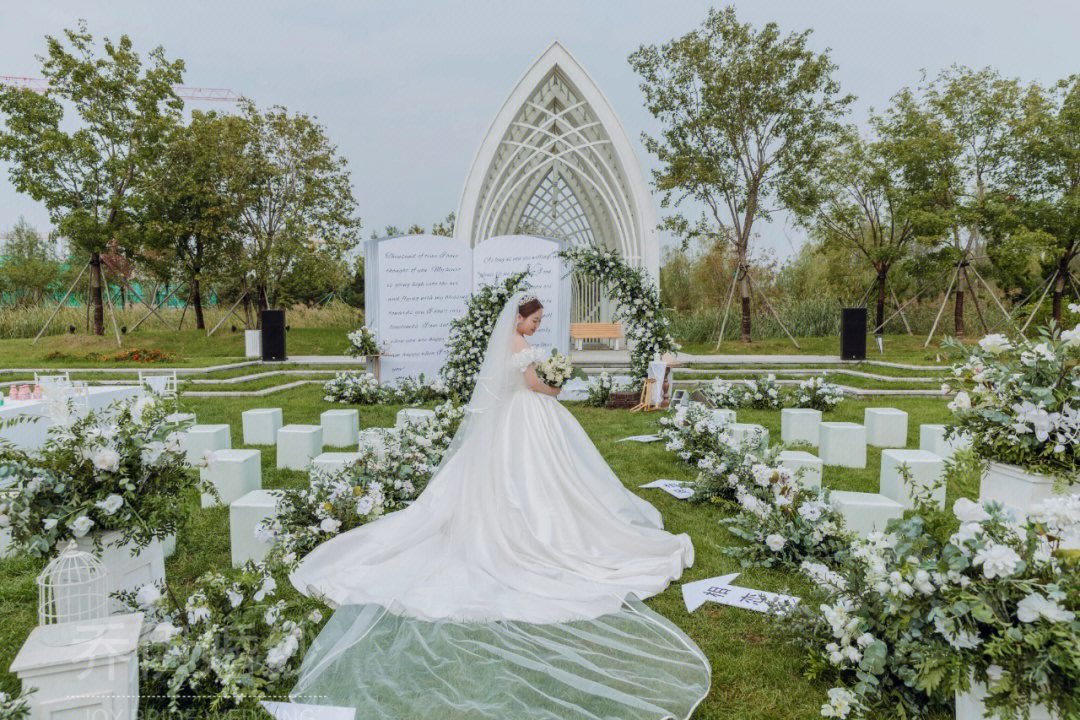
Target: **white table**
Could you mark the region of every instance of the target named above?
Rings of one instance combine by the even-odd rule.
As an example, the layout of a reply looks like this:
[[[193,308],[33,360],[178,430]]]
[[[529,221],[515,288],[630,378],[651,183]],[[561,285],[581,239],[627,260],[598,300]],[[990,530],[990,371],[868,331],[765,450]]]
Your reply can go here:
[[[0,407],[0,421],[6,421],[23,415],[35,419],[0,429],[0,437],[23,449],[32,450],[40,449],[44,445],[53,422],[47,415],[46,403],[45,399],[19,400],[10,400],[5,398],[4,405]],[[81,397],[74,398],[72,403],[76,414],[82,416],[87,410],[100,411],[118,401],[138,398],[141,390],[136,386],[92,386],[87,388],[86,404]]]

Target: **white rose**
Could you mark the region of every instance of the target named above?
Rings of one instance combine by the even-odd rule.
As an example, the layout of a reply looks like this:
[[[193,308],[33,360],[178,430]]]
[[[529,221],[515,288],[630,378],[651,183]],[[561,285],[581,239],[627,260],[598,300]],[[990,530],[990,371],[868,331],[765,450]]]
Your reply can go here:
[[[84,537],[94,524],[94,521],[84,515],[82,515],[69,524],[72,534],[76,537]]]
[[[786,540],[783,536],[776,534],[771,534],[766,537],[765,544],[774,552],[780,552],[786,544]]]
[[[988,353],[996,355],[1011,348],[1011,344],[1007,338],[1000,334],[992,334],[984,337],[978,343],[981,348]]]
[[[179,630],[170,622],[164,621],[157,624],[151,632],[149,636],[149,642],[156,644],[163,644],[168,642]]]
[[[963,523],[976,522],[974,523],[983,522],[990,519],[990,516],[983,507],[967,498],[959,498],[954,504],[953,511],[955,516]]]
[[[1069,330],[1061,332],[1061,340],[1064,341],[1067,346],[1074,347],[1080,346],[1080,325]]]
[[[94,504],[103,511],[106,515],[110,516],[116,513],[123,504],[123,498],[117,494],[110,494],[103,500]]]
[[[948,403],[948,407],[952,412],[970,410],[972,406],[970,398],[967,392],[961,391],[955,397],[952,402]]]
[[[136,601],[140,607],[148,607],[160,600],[162,596],[160,591],[156,585],[152,583],[146,583],[140,587],[136,594]]]
[[[988,580],[997,577],[1006,577],[1013,574],[1020,559],[1019,555],[1008,546],[991,542],[977,552],[973,560],[973,565],[982,565],[984,575]]]
[[[320,523],[320,529],[326,533],[335,533],[339,529],[341,525],[340,521],[329,517],[323,519]]]
[[[1055,600],[1050,600],[1038,593],[1032,593],[1019,602],[1017,608],[1017,617],[1022,622],[1031,623],[1043,618],[1051,622],[1071,622],[1075,616],[1073,612],[1063,609]]]
[[[93,465],[99,470],[107,472],[114,472],[119,468],[120,460],[120,455],[114,450],[107,448],[101,448],[93,455],[92,460]]]

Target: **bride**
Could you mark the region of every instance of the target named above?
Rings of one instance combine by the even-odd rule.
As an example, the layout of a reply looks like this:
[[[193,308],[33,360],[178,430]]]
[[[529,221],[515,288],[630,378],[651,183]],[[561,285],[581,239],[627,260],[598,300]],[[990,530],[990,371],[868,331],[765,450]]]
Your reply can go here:
[[[672,624],[639,601],[660,592],[694,562],[690,536],[665,532],[658,510],[623,487],[572,415],[556,399],[560,391],[541,382],[534,365],[546,355],[527,341],[543,320],[543,305],[534,297],[517,294],[508,301],[494,325],[466,416],[426,489],[410,506],[327,541],[305,557],[289,578],[301,593],[328,599],[338,609],[307,655],[292,698],[329,698],[360,708],[359,717],[420,717],[429,714],[466,718],[685,718],[708,690],[708,664],[698,647]],[[424,700],[403,700],[429,684]]]

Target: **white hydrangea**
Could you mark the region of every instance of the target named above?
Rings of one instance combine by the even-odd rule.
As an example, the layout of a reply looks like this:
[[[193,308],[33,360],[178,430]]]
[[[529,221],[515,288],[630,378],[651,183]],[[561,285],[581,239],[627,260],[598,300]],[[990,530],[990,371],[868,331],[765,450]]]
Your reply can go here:
[[[973,565],[982,566],[984,576],[988,579],[993,579],[997,577],[1008,577],[1014,573],[1021,558],[1010,546],[990,541],[982,548],[978,550],[973,560]]]

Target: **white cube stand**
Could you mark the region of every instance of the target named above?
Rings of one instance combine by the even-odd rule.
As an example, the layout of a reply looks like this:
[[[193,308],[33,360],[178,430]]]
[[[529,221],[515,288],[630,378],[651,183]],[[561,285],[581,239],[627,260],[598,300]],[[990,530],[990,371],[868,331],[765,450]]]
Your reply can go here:
[[[312,471],[317,470],[328,473],[335,473],[344,470],[347,465],[354,463],[362,457],[362,452],[323,452],[315,458],[312,463]]]
[[[769,430],[760,425],[749,423],[731,423],[727,428],[734,440],[738,445],[742,445],[746,443],[752,443],[756,446],[763,447],[767,447],[769,443]]]
[[[259,489],[250,492],[232,503],[229,507],[229,527],[232,565],[238,566],[249,560],[262,561],[270,548],[270,544],[257,539],[255,532],[256,527],[262,520],[275,516],[276,500],[269,490]]]
[[[908,420],[908,413],[894,408],[866,408],[864,416],[864,423],[866,430],[866,443],[872,446],[886,448],[904,448],[907,444]]]
[[[988,694],[986,686],[973,680],[968,692],[955,692],[955,720],[993,720],[996,716],[986,711],[985,700]],[[1044,703],[1030,708],[1027,720],[1061,720],[1052,714]]]
[[[709,410],[713,424],[718,427],[733,424],[737,422],[736,417],[736,411],[731,409],[719,408]]]
[[[220,504],[227,505],[246,494],[261,487],[261,451],[254,449],[229,449],[214,452],[211,462],[200,470],[201,478],[214,486],[218,493],[218,499],[208,493],[203,493],[201,497],[201,506],[205,508]]]
[[[211,425],[193,425],[182,435],[180,443],[185,454],[187,463],[192,466],[197,466],[201,463],[204,452],[231,449],[230,425],[225,424],[215,424]]]
[[[24,689],[37,688],[29,697],[30,720],[69,720],[87,718],[107,718],[111,720],[137,720],[139,695],[138,644],[143,623],[143,613],[125,613],[98,619],[67,623],[64,630],[76,638],[86,638],[81,642],[59,646],[47,644],[42,640],[52,628],[34,627],[12,663],[9,671],[18,677]]]
[[[906,508],[914,507],[910,489],[901,474],[901,466],[906,466],[916,487],[927,489],[936,484],[940,483],[944,475],[944,461],[939,455],[923,450],[887,449],[882,451],[880,477],[880,493],[900,503]],[[939,484],[931,493],[931,499],[943,508],[945,501],[945,484]]]
[[[322,452],[323,442],[323,431],[321,426],[315,425],[288,425],[279,429],[277,437],[277,446],[276,465],[278,469],[306,470],[311,464],[312,460]]]
[[[422,423],[428,420],[434,420],[435,414],[433,410],[417,408],[406,408],[399,411],[396,416],[395,427],[402,428],[410,424]]]
[[[803,451],[785,450],[779,454],[778,459],[781,465],[797,476],[802,486],[806,488],[820,488],[823,468],[822,460],[813,454]]]
[[[193,424],[196,422],[196,416],[194,413],[182,412],[176,412],[165,416],[164,421],[165,424],[176,425],[189,422]]]
[[[283,416],[281,408],[259,408],[247,410],[242,413],[242,423],[244,444],[251,445],[275,445],[277,432],[283,425]]]
[[[12,542],[12,537],[10,527],[0,527],[0,559],[13,556],[16,552]],[[10,500],[18,493],[9,491],[9,492],[0,493]]]
[[[323,430],[323,445],[333,447],[352,447],[357,445],[359,438],[359,418],[357,409],[332,409],[323,412],[320,417],[321,426]]]
[[[903,517],[904,506],[892,499],[880,494],[848,491],[831,491],[830,496],[831,502],[844,517],[847,528],[861,537],[865,537],[875,530],[884,532],[888,520]]]
[[[921,424],[920,429],[920,449],[936,454],[949,461],[957,451],[971,447],[971,437],[966,435],[950,439],[946,439],[946,426],[942,424]]]
[[[167,559],[175,553],[177,541],[176,533],[172,533],[162,540],[162,547],[163,557]]]
[[[998,502],[1019,521],[1023,520],[1034,506],[1056,495],[1054,477],[1029,472],[1018,466],[996,462],[989,462],[980,481],[979,503]],[[1066,486],[1058,488],[1070,494],[1076,491]]]
[[[786,408],[781,410],[781,428],[782,442],[786,444],[805,444],[817,446],[819,441],[820,427],[822,420],[822,414],[820,410],[801,408]]]
[[[856,423],[846,422],[822,422],[820,426],[819,441],[819,455],[824,465],[857,468],[866,468],[866,431],[864,426]]]
[[[108,570],[108,585],[110,593],[126,590],[137,591],[143,584],[163,582],[165,577],[164,556],[162,542],[156,538],[133,555],[134,543],[115,544],[122,538],[120,531],[106,531],[102,533],[91,533],[75,540],[78,550],[95,554]],[[113,612],[121,612],[124,606],[117,600],[110,598],[110,606]],[[100,552],[94,550],[94,537],[100,537],[102,546]]]

